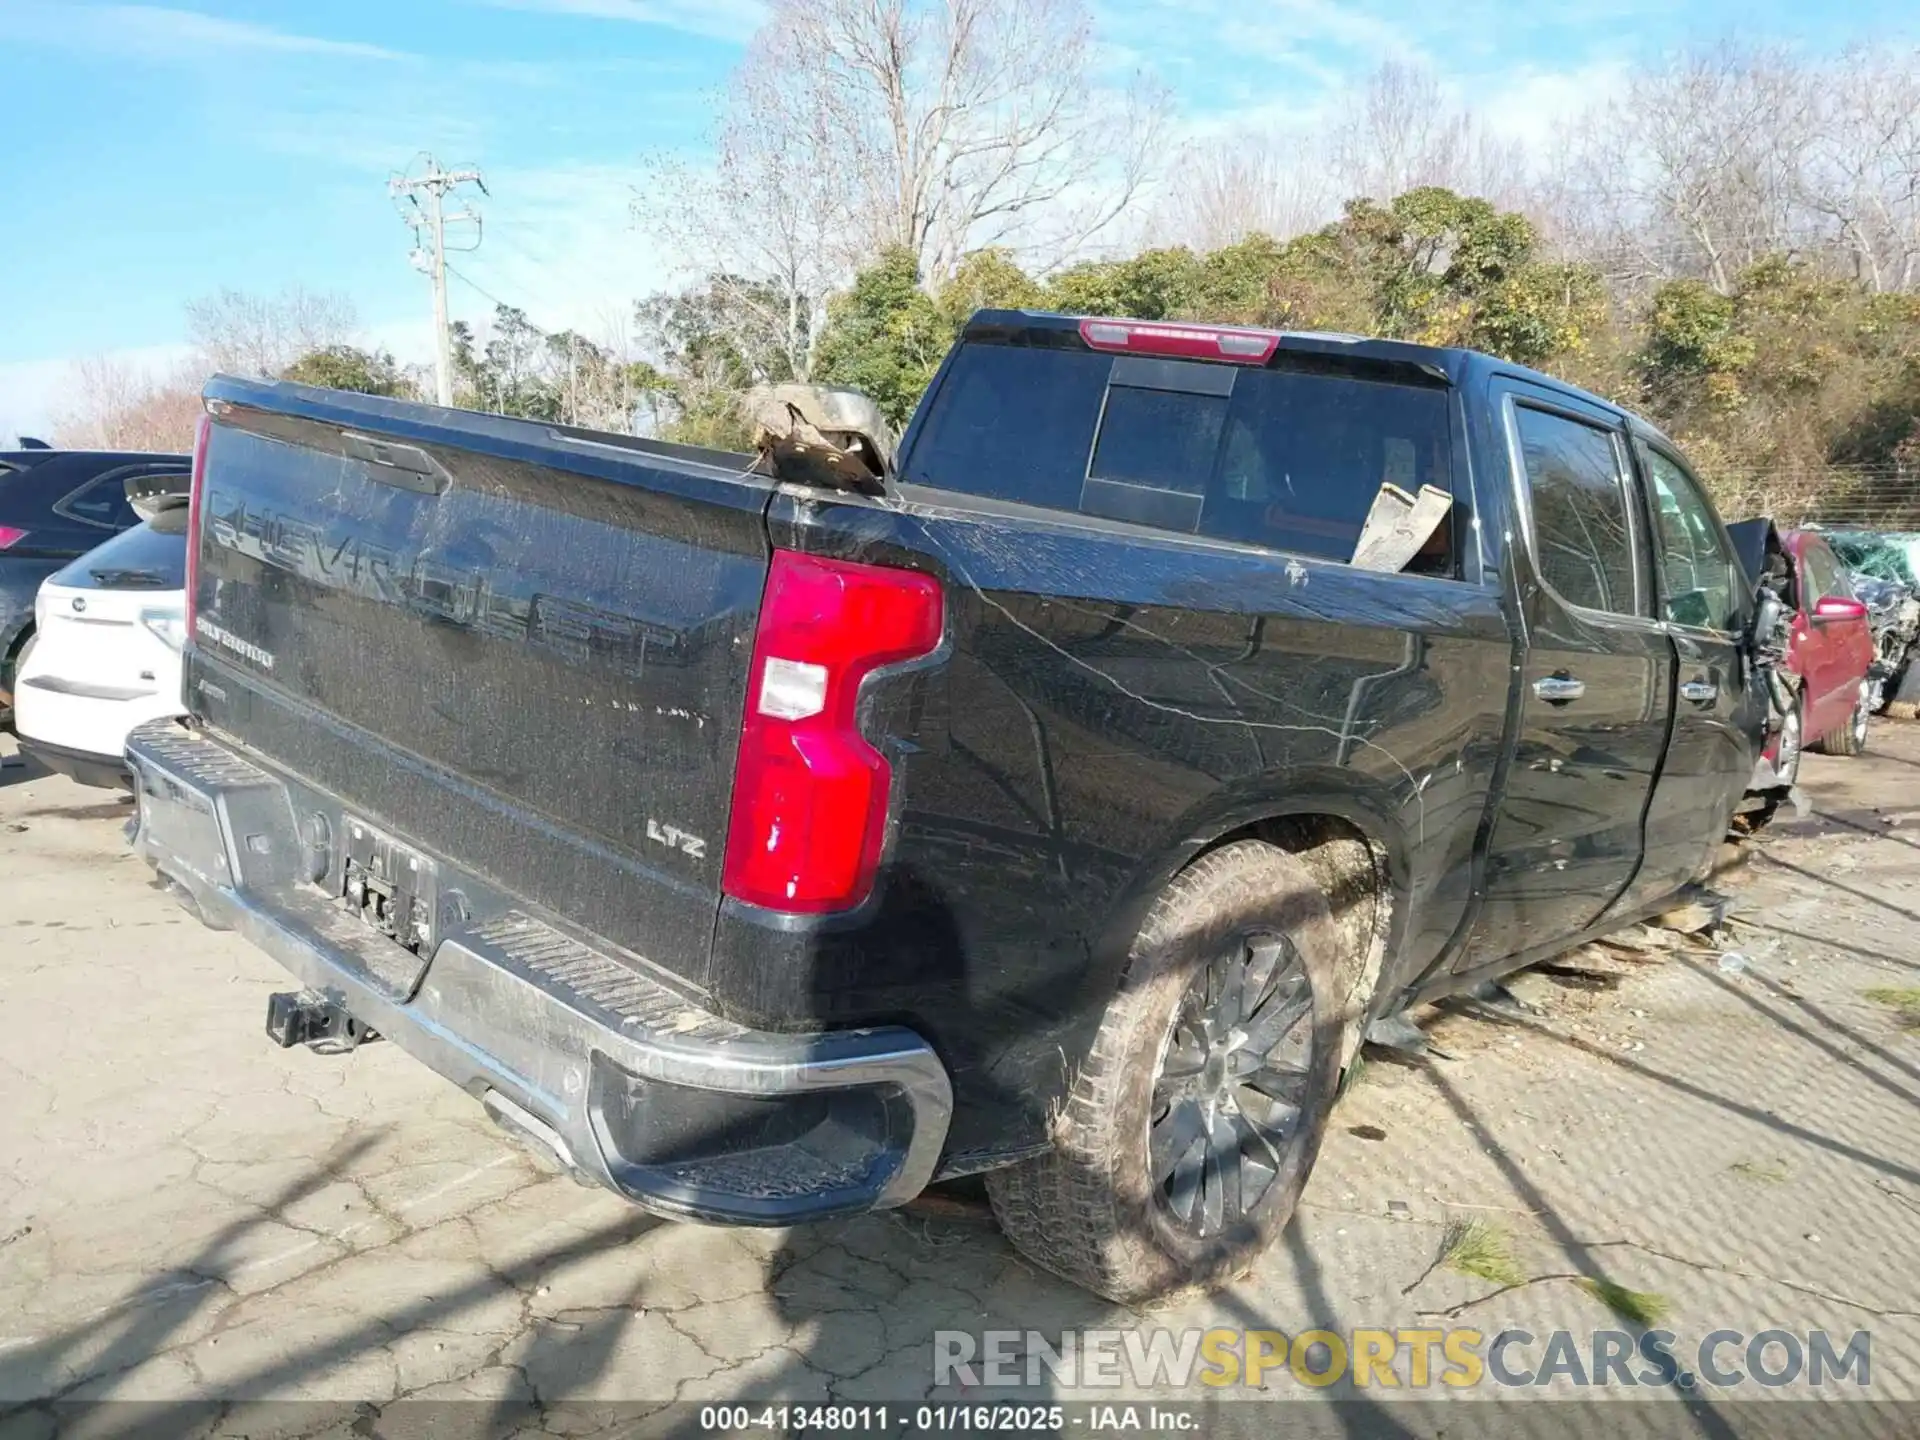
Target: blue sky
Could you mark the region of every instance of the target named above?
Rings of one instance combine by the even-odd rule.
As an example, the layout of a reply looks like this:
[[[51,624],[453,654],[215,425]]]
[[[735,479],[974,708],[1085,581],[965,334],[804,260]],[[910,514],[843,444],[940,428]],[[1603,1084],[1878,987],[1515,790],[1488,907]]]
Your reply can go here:
[[[0,365],[0,433],[48,426],[68,363],[101,352],[161,364],[182,342],[185,302],[224,286],[268,292],[292,282],[351,294],[371,338],[415,357],[426,348],[427,284],[406,262],[410,240],[385,191],[385,178],[423,149],[487,172],[486,239],[452,283],[454,314],[480,318],[496,296],[528,307],[537,323],[600,328],[673,269],[628,222],[628,203],[648,153],[701,151],[718,90],[761,14],[758,0],[335,0],[319,5],[236,0],[110,5],[77,0],[0,0]],[[1096,0],[1099,30],[1117,69],[1146,63],[1171,86],[1190,125],[1305,113],[1391,55],[1423,62],[1513,134],[1617,85],[1630,66],[1667,48],[1730,34],[1817,50],[1916,30],[1906,5],[1879,0],[1813,6],[1781,0],[1656,0],[1406,3],[1329,0]]]

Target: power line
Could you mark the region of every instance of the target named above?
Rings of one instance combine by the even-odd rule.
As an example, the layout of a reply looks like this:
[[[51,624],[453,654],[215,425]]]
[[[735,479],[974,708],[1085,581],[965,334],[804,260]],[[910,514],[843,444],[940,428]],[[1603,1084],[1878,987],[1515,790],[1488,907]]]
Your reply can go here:
[[[445,269],[464,284],[497,306],[508,308],[514,308],[477,282],[464,272],[448,262]]]
[[[478,168],[444,171],[428,153],[423,175],[393,175],[389,181],[389,191],[406,222],[415,230],[414,263],[426,271],[433,285],[437,400],[443,407],[452,405],[452,365],[446,288],[448,227],[453,225],[458,239],[460,226],[471,224],[471,244],[452,246],[455,251],[477,250],[482,236],[481,214],[469,203],[450,213],[445,207],[446,198],[463,184],[474,184],[483,195],[488,193]]]

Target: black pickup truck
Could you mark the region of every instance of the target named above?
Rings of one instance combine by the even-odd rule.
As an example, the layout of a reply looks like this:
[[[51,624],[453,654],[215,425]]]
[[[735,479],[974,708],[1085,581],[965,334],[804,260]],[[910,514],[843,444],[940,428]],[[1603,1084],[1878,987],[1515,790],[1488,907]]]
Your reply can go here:
[[[1478,353],[1348,337],[981,312],[948,357],[872,495],[791,484],[744,456],[282,384],[215,379],[195,459],[185,720],[136,731],[137,848],[210,924],[236,927],[297,977],[268,1020],[281,1043],[385,1036],[435,1068],[569,1170],[667,1216],[770,1225],[902,1204],[934,1180],[982,1172],[1002,1226],[1036,1262],[1122,1300],[1241,1274],[1290,1218],[1355,1049],[1407,1010],[1658,910],[1707,872],[1757,760],[1766,710],[1747,636],[1754,600],[1720,520],[1674,446],[1643,422],[1584,392]],[[1432,542],[1393,572],[1347,563],[1382,486],[1451,497]]]

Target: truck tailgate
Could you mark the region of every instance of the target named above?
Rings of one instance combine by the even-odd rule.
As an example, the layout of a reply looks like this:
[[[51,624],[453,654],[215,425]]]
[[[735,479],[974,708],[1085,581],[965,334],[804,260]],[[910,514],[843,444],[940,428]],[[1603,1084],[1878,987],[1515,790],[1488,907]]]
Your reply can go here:
[[[697,989],[705,984],[753,630],[769,560],[763,518],[771,482],[747,474],[739,457],[301,387],[221,379],[207,388],[213,422],[203,471],[187,705],[211,730],[339,801],[338,814],[425,856],[457,857],[461,866]]]

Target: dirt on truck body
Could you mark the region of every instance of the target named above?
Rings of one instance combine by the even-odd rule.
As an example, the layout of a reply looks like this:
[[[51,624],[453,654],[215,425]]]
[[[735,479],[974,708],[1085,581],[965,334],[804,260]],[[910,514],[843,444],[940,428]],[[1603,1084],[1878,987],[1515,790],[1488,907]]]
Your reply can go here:
[[[1759,756],[1766,706],[1752,660],[1753,599],[1725,530],[1675,447],[1633,416],[1553,380],[1471,352],[1345,338],[983,311],[947,359],[873,495],[784,483],[752,458],[289,385],[216,379],[196,459],[187,722],[137,733],[138,847],[212,921],[237,927],[295,974],[274,1022],[285,1041],[377,1031],[426,1061],[571,1170],[662,1214],[770,1225],[902,1204],[935,1178],[983,1172],[1003,1226],[1036,1261],[1110,1296],[1133,1299],[1240,1274],[1287,1224],[1357,1038],[1406,1009],[1661,909],[1708,868]],[[1400,570],[1349,564],[1385,502],[1440,522],[1408,542]]]

